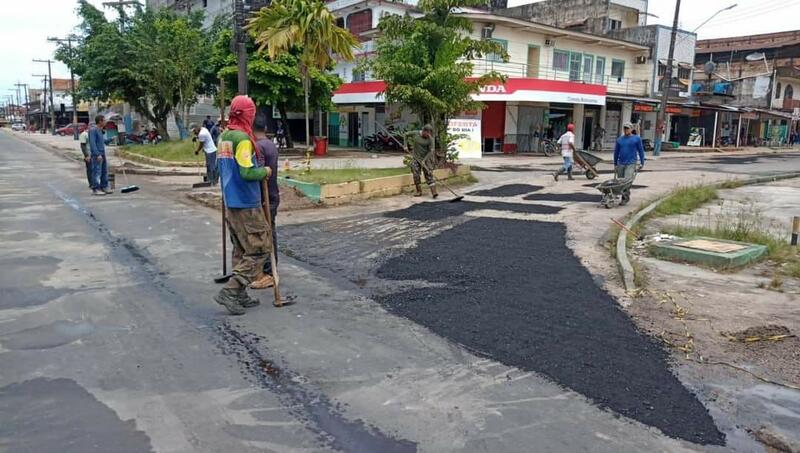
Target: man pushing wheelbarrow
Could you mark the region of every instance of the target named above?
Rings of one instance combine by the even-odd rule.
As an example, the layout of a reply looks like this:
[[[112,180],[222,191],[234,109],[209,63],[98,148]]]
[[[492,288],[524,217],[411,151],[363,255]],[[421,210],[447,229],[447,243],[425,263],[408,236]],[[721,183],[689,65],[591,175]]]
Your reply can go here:
[[[630,189],[636,176],[637,170],[637,157],[640,163],[640,168],[645,165],[644,147],[641,139],[639,135],[633,134],[633,125],[628,122],[623,125],[624,135],[618,138],[614,150],[615,179],[606,181],[598,186],[598,190],[604,193],[602,204],[608,209],[617,203],[617,197],[621,197],[620,205],[626,205],[630,200]]]

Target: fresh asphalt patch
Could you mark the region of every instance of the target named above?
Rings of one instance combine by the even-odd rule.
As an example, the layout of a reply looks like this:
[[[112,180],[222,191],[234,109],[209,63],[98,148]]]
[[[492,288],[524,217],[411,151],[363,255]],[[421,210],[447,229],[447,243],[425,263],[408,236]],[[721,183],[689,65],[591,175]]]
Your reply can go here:
[[[385,214],[386,217],[395,218],[401,218],[415,220],[440,220],[461,215],[469,211],[480,210],[495,210],[519,213],[551,215],[560,212],[563,208],[550,206],[518,203],[490,202],[482,202],[462,201],[453,203],[446,201],[434,202],[419,203],[405,209],[391,212]]]
[[[483,197],[512,197],[527,194],[541,190],[543,186],[523,184],[512,184],[508,185],[505,185],[489,189],[480,190],[467,193],[467,195]]]
[[[667,435],[700,444],[724,445],[724,438],[705,408],[670,371],[667,352],[650,337],[639,331],[613,298],[595,284],[590,274],[565,244],[565,225],[556,223],[490,218],[476,218],[456,225],[435,236],[420,240],[417,245],[400,255],[387,258],[377,271],[377,277],[389,280],[422,280],[447,286],[418,288],[374,296],[376,300],[390,311],[425,326],[432,331],[477,353],[514,367],[543,374],[556,382],[585,396],[601,407],[659,429]],[[422,203],[395,216],[426,218],[437,212],[452,215],[457,211],[478,208],[468,203]],[[517,205],[498,203],[493,208],[512,207]],[[489,203],[478,207],[490,208]]]
[[[643,189],[649,187],[645,185],[637,185],[635,184],[631,186],[631,189]],[[594,183],[584,184],[583,187],[590,187],[594,188],[600,185],[599,181],[598,183]]]
[[[526,196],[522,199],[530,201],[543,201],[566,202],[600,202],[603,196],[599,194],[592,194],[582,193],[552,193],[532,194]]]

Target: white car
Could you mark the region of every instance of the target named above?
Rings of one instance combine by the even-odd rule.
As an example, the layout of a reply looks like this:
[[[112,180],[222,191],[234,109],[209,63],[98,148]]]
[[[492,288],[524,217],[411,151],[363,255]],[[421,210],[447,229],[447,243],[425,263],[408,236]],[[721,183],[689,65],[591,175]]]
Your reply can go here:
[[[11,129],[14,131],[22,131],[26,130],[26,128],[25,124],[20,122],[21,123],[16,123],[12,124]]]

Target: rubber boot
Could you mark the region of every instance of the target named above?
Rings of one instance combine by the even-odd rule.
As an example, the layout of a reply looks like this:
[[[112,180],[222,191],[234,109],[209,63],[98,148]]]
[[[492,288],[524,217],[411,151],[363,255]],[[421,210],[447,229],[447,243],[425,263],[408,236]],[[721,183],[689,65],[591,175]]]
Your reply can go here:
[[[563,168],[559,170],[558,171],[553,173],[554,180],[557,182],[560,175],[562,175],[564,172]]]
[[[416,188],[414,195],[416,197],[421,197],[422,195],[421,187],[419,183],[415,183],[415,190]]]
[[[245,308],[252,308],[257,306],[261,303],[259,299],[258,298],[254,298],[252,297],[245,291],[242,296],[241,300],[240,305]]]
[[[432,195],[433,200],[434,199],[438,198],[438,194],[436,186],[430,186],[430,190]]]
[[[568,180],[574,180],[572,173],[572,169],[571,167],[567,170]]]

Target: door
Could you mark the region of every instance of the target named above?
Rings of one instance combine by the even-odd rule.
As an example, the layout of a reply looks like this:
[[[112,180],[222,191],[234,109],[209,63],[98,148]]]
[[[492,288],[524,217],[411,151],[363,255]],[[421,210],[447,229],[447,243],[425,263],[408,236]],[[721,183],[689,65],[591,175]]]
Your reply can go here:
[[[592,83],[592,79],[594,62],[594,58],[592,55],[584,54],[583,57],[583,81],[587,83]]]
[[[594,83],[602,85],[605,85],[605,57],[597,57],[595,63],[595,70]]]
[[[570,81],[576,81],[580,80],[581,74],[581,70],[582,54],[578,53],[570,53],[569,68],[569,73]]]
[[[359,137],[359,116],[357,112],[348,112],[348,146],[353,147],[358,147]]]
[[[588,115],[584,117],[583,132],[582,149],[587,150],[591,150],[592,141],[593,133],[593,128],[595,121],[594,116],[588,116]]]
[[[526,76],[529,78],[538,78],[539,66],[540,50],[538,46],[529,46],[528,50],[527,65],[527,72]]]

